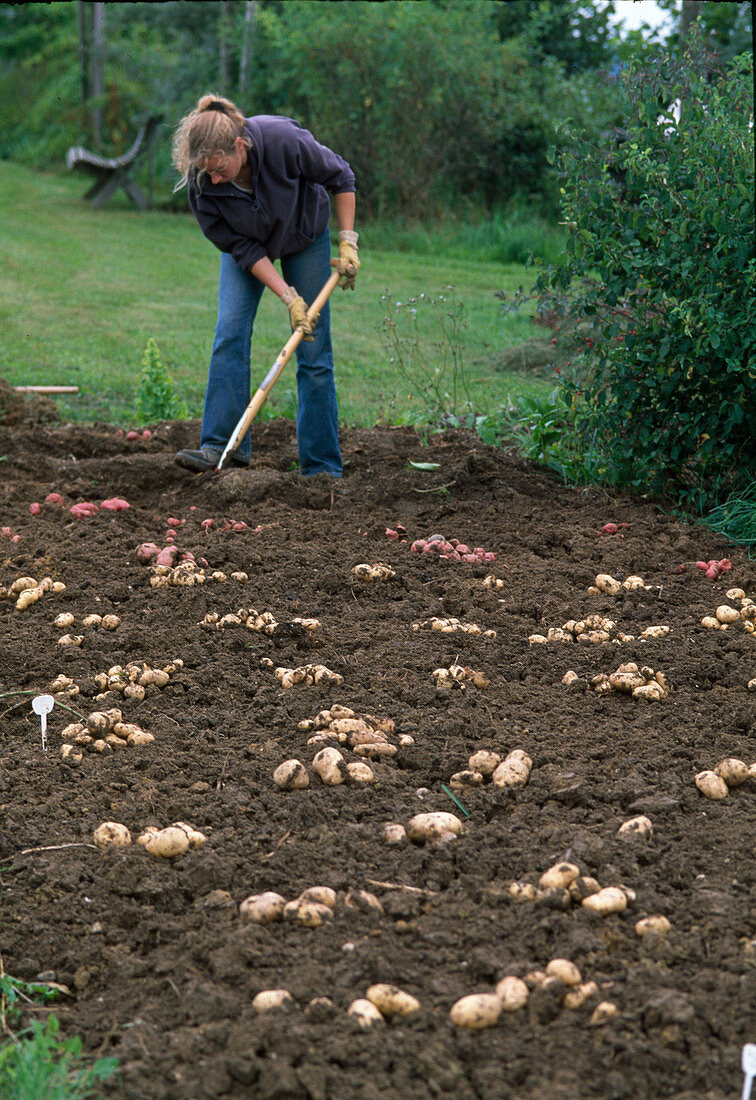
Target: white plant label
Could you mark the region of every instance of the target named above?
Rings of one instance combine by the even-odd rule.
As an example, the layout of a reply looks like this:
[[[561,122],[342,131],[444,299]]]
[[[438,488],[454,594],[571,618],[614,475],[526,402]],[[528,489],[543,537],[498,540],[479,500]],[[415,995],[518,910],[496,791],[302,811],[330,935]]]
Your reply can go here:
[[[47,743],[46,730],[47,716],[53,708],[55,701],[53,695],[38,695],[32,701],[32,710],[40,717],[41,725],[41,738],[43,751],[47,752]]]
[[[741,1100],[750,1100],[753,1080],[756,1075],[756,1044],[748,1043],[743,1046],[741,1064],[743,1072],[745,1075]]]

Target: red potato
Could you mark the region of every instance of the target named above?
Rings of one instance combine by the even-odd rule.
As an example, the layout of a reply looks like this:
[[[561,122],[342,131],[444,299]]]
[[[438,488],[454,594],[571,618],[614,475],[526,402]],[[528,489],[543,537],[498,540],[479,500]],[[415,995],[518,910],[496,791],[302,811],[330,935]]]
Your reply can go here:
[[[148,442],[152,437],[153,432],[149,429],[144,429],[142,433],[142,438]]]
[[[175,558],[178,553],[178,548],[174,546],[167,546],[157,553],[155,565],[172,566]]]
[[[160,549],[155,542],[146,542],[139,545],[136,550],[136,556],[138,561],[142,564],[148,564],[158,555]]]
[[[212,528],[214,521],[209,518],[202,521],[201,524],[202,528],[207,531]]]
[[[57,504],[63,507],[64,503],[63,497],[59,493],[55,492],[50,492],[45,498],[45,503],[53,504]]]
[[[128,509],[130,506],[126,500],[122,498],[115,497],[102,501],[100,507],[104,510],[117,512]]]
[[[82,518],[94,515],[99,510],[98,506],[92,502],[81,502],[70,507],[69,512],[76,518]]]
[[[135,440],[139,438],[139,434],[136,430],[131,430],[126,433],[125,439],[129,441]]]
[[[166,524],[170,527],[178,527],[182,525],[185,521],[179,519],[175,517],[167,517]]]
[[[34,502],[30,504],[29,509],[31,515],[39,515],[41,512],[41,504],[38,502]]]

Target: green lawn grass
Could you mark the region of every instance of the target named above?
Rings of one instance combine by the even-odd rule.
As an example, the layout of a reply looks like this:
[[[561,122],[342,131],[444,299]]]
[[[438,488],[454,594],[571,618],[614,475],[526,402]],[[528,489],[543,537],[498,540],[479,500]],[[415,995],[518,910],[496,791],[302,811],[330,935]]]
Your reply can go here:
[[[191,215],[156,210],[139,213],[121,193],[98,211],[81,200],[88,183],[82,176],[40,173],[7,161],[0,163],[0,248],[6,260],[0,272],[0,318],[4,335],[0,350],[0,376],[12,385],[77,385],[81,393],[55,399],[64,419],[128,426],[135,420],[134,395],[147,342],[153,337],[175,388],[191,416],[200,416],[216,313],[219,253],[202,235]],[[399,375],[382,338],[383,321],[396,302],[423,295],[434,297],[453,286],[456,300],[462,303],[466,324],[460,340],[462,382],[476,413],[490,412],[520,394],[544,395],[551,390],[550,379],[495,369],[495,353],[535,335],[545,335],[524,313],[503,316],[496,291],[512,292],[532,282],[532,272],[520,264],[503,264],[450,257],[430,242],[423,254],[382,249],[380,226],[360,227],[362,267],[354,293],[336,290],[331,304],[341,422],[353,426],[416,422],[424,415],[413,380]],[[289,336],[287,313],[273,294],[263,296],[253,340],[251,374],[253,391]],[[277,381],[262,415],[292,415],[295,407],[293,363]],[[429,356],[433,354],[434,326],[431,313],[419,328]]]

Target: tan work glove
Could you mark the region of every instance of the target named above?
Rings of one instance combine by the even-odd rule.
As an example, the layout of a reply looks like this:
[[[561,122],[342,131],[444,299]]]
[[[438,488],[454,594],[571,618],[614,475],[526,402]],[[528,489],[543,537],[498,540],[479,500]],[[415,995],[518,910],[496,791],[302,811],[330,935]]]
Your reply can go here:
[[[335,268],[342,277],[338,285],[344,289],[354,289],[356,276],[360,268],[357,243],[359,234],[351,230],[340,230],[339,235],[339,260],[331,260],[331,266]]]
[[[311,322],[307,316],[307,305],[304,299],[299,295],[294,287],[289,287],[281,297],[289,312],[292,332],[299,330],[303,331],[303,341],[314,342],[313,332],[314,326],[317,322],[317,317]]]

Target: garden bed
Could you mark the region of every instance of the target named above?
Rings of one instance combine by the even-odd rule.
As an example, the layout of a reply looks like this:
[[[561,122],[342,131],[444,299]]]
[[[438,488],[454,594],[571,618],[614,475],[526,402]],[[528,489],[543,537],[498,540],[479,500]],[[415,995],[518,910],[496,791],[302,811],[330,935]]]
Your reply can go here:
[[[737,589],[756,600],[756,564],[723,540],[638,500],[567,487],[534,466],[457,431],[422,439],[410,428],[342,432],[346,477],[337,485],[299,479],[290,421],[253,424],[253,468],[194,476],[173,465],[174,451],[197,441],[197,423],[173,423],[131,440],[107,427],[21,425],[0,428],[2,526],[0,586],[22,577],[60,582],[23,610],[1,599],[0,742],[0,950],[6,975],[57,981],[69,990],[52,1006],[65,1034],[81,1034],[87,1054],[118,1057],[121,1077],[104,1091],[118,1100],[228,1098],[573,1100],[577,1097],[725,1100],[741,1088],[740,1047],[756,1038],[755,780],[749,779],[716,802],[700,794],[693,777],[728,757],[756,760],[756,637],[742,619],[719,631],[700,624]],[[336,906],[321,926],[243,921],[239,906],[249,896],[272,890],[289,902],[311,885],[332,888]],[[135,838],[148,827],[188,821],[207,841],[172,859],[157,859],[140,846],[98,849],[92,834],[105,820],[123,823]],[[529,979],[529,1002],[483,1031],[465,1030],[450,1021],[450,1007],[468,993],[491,993],[506,974]],[[62,733],[81,716],[112,707],[155,740],[98,752],[79,744],[62,757]],[[393,755],[360,754],[350,741],[307,742],[319,731],[304,726],[335,704],[382,722]],[[538,892],[541,874],[560,861],[575,864],[582,879],[625,889],[626,909],[601,917],[570,894]],[[521,748],[532,764],[525,786],[451,780],[479,749],[505,756]],[[419,1001],[417,1011],[363,1028],[347,1009],[375,983],[393,983]],[[383,827],[431,810],[456,814],[462,835],[431,844],[388,843]],[[666,693],[658,701],[596,688],[593,678],[631,662],[661,674]],[[193,554],[202,583],[163,583],[135,551],[146,541]],[[371,768],[375,782],[325,785],[311,766],[324,743]],[[554,958],[569,958],[596,988],[578,1009],[564,1006],[565,989],[532,978]],[[141,699],[103,688],[103,673],[138,662],[169,671],[166,685],[148,684]],[[604,641],[530,641],[592,614],[613,623]],[[482,552],[478,562],[413,551],[412,543],[438,533]],[[47,752],[27,692],[47,694],[60,674],[70,679],[47,720]],[[272,774],[288,758],[302,762],[310,780],[305,789],[280,790]],[[275,671],[318,664],[335,675],[285,688]],[[289,991],[288,1008],[259,1014],[252,998],[270,988]],[[644,581],[613,596],[590,591],[598,574]],[[646,916],[666,916],[670,931],[639,936],[635,924]],[[653,835],[618,834],[623,821],[647,817]],[[727,559],[733,567],[709,579],[695,562]],[[432,674],[455,666],[478,675],[439,682]],[[370,581],[352,569],[381,562],[391,569]],[[529,883],[535,897],[516,900],[511,883]],[[603,1001],[617,1010],[602,1024],[594,1014]],[[98,506],[77,519],[69,508],[84,501]],[[114,630],[85,616],[117,616]],[[448,630],[432,629],[432,619],[458,620]]]

